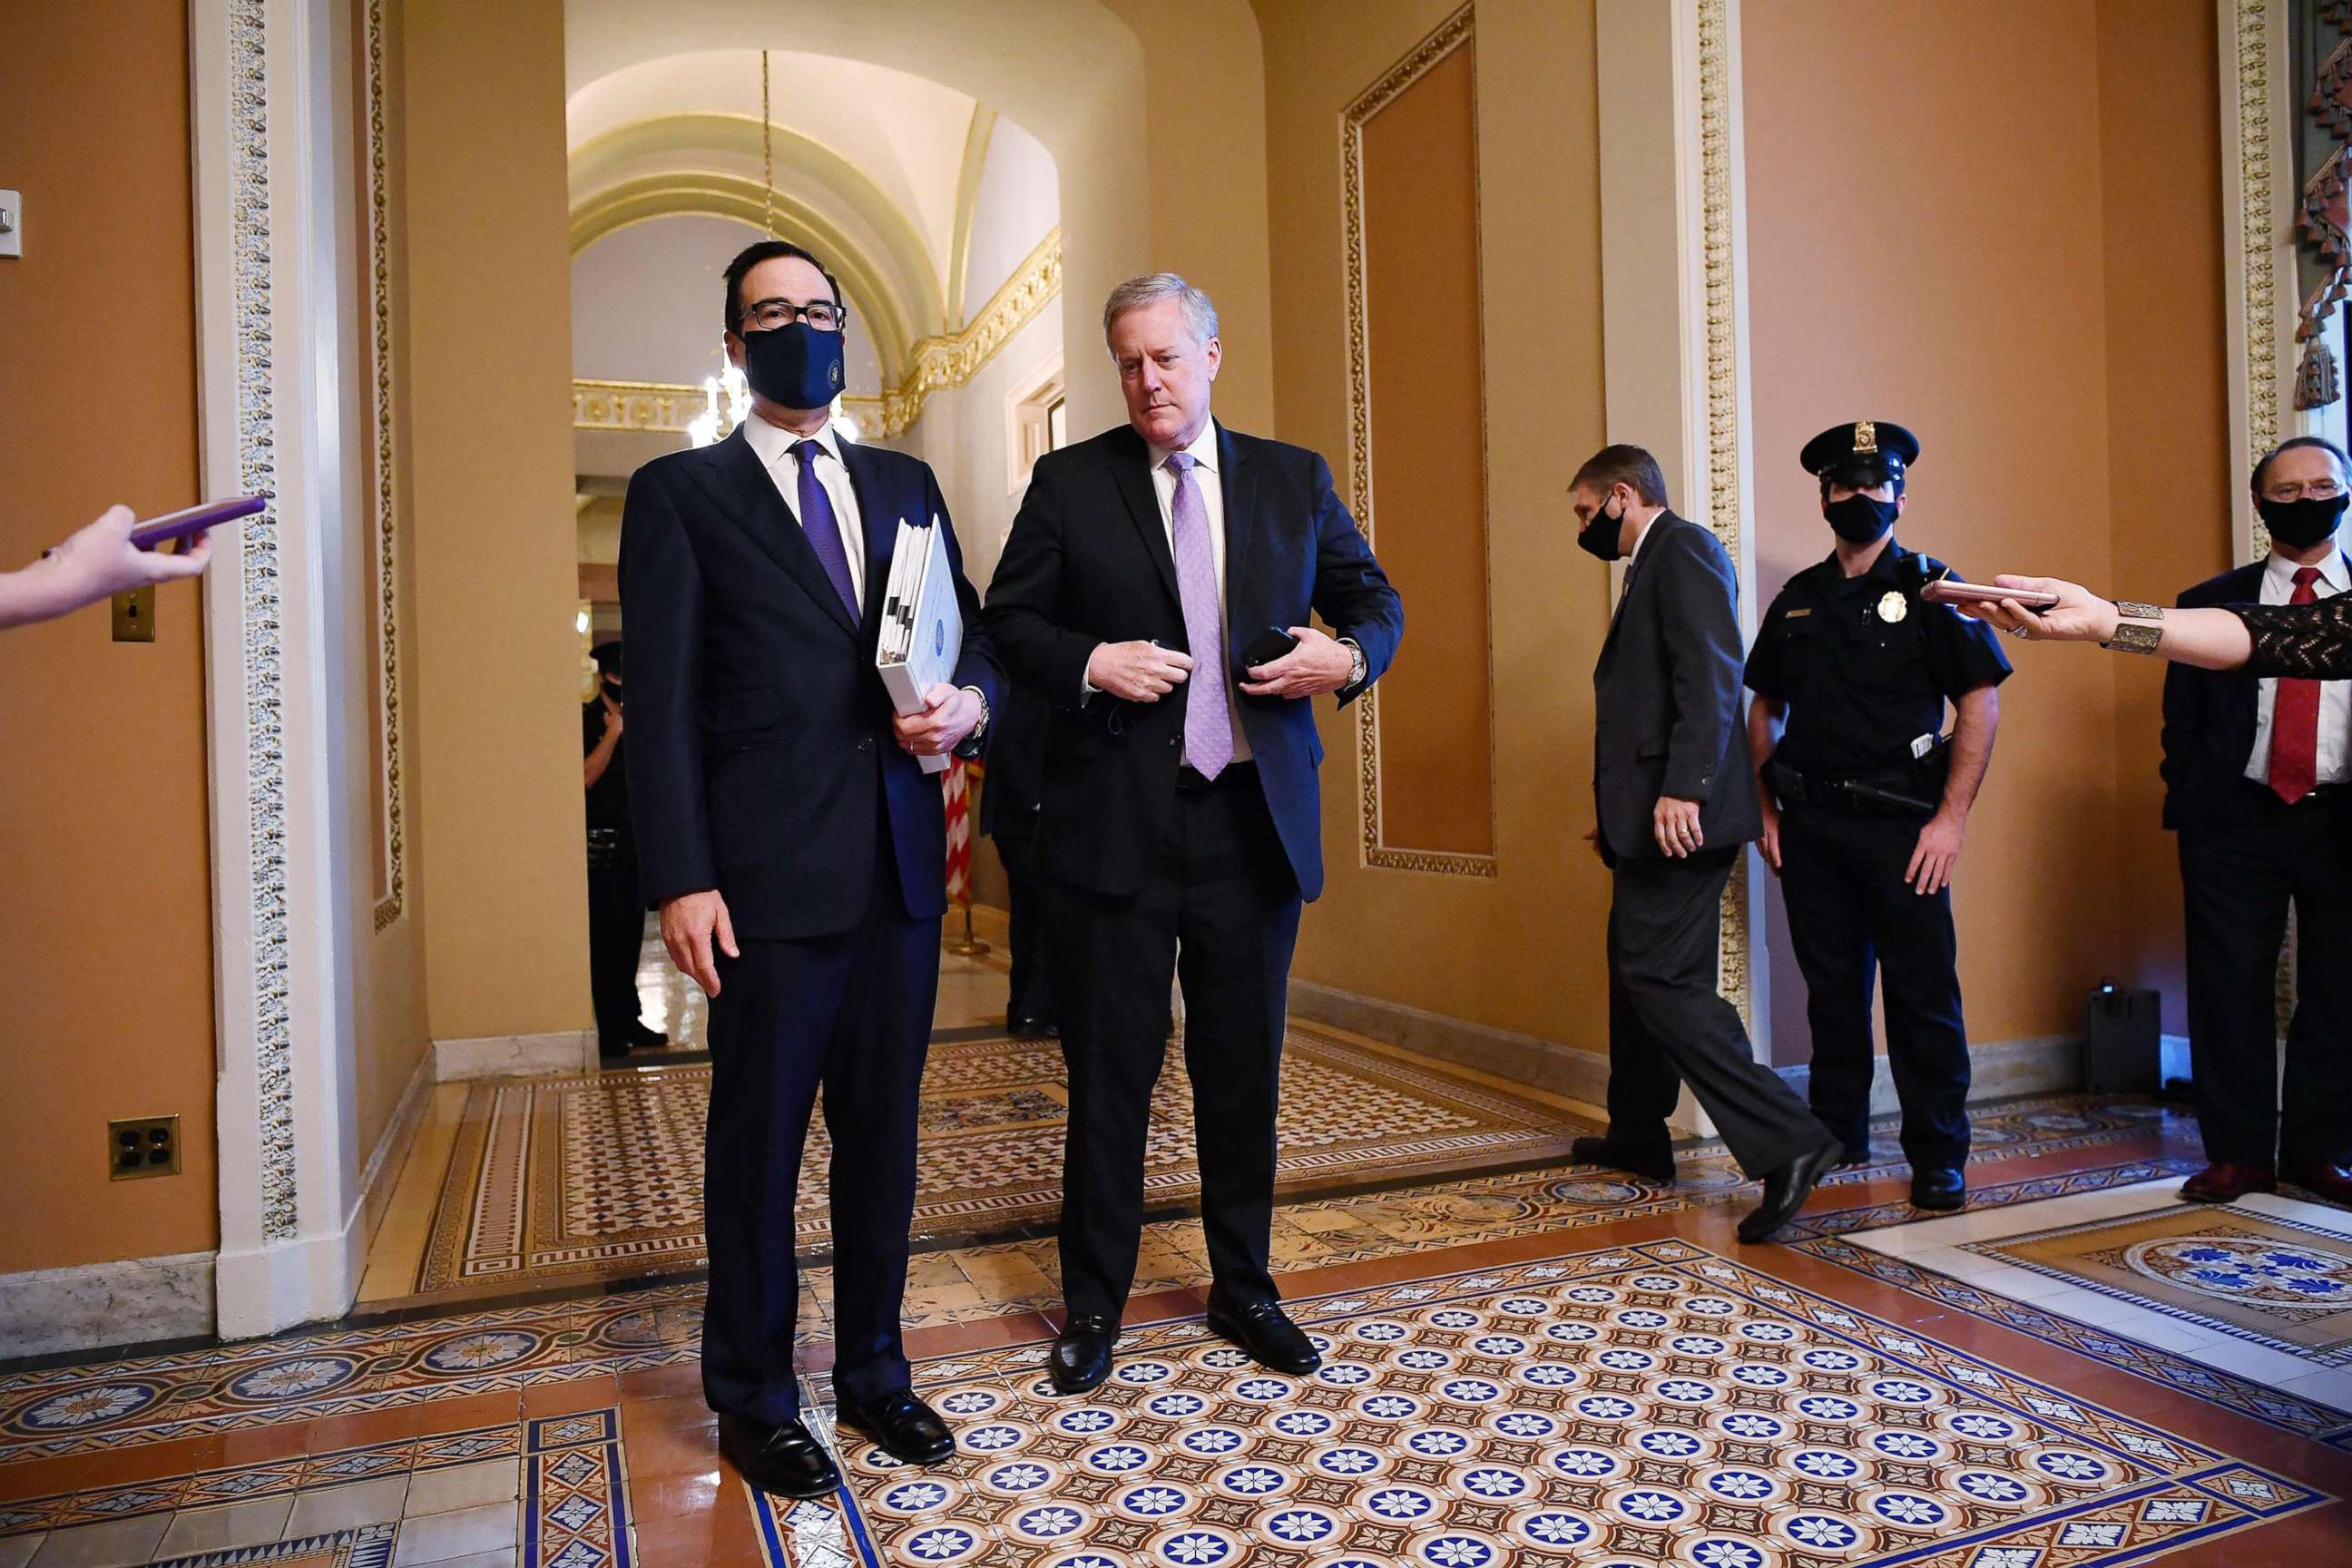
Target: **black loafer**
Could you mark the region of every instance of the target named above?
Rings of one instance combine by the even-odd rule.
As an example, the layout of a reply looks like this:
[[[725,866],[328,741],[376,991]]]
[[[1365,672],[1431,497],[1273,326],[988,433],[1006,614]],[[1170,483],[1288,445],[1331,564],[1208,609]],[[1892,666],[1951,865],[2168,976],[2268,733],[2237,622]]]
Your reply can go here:
[[[1098,1314],[1069,1318],[1056,1338],[1048,1358],[1049,1377],[1057,1391],[1066,1394],[1083,1394],[1099,1386],[1108,1376],[1120,1328],[1118,1320]]]
[[[1738,1223],[1738,1238],[1744,1243],[1758,1243],[1768,1239],[1796,1215],[1819,1181],[1832,1169],[1843,1152],[1843,1145],[1832,1139],[1766,1175],[1761,1205]]]
[[[1241,1345],[1259,1364],[1274,1371],[1299,1376],[1313,1373],[1323,1363],[1319,1352],[1275,1301],[1261,1301],[1231,1310],[1211,1309],[1205,1320],[1212,1331]]]
[[[842,1404],[838,1413],[841,1422],[871,1436],[891,1456],[909,1465],[927,1465],[945,1458],[954,1452],[954,1439],[940,1417],[909,1389],[900,1389],[865,1405]]]
[[[753,1487],[768,1493],[801,1500],[830,1495],[841,1486],[841,1477],[834,1462],[798,1418],[772,1427],[734,1416],[722,1415],[719,1422],[720,1452]]]
[[[1948,1211],[1962,1208],[1968,1200],[1962,1170],[1956,1167],[1924,1167],[1915,1171],[1911,1187],[1911,1203],[1915,1207],[1925,1210]]]
[[[1677,1178],[1671,1152],[1638,1152],[1613,1142],[1605,1136],[1584,1136],[1572,1141],[1570,1158],[1576,1163],[1624,1171],[1655,1185],[1672,1185]]]

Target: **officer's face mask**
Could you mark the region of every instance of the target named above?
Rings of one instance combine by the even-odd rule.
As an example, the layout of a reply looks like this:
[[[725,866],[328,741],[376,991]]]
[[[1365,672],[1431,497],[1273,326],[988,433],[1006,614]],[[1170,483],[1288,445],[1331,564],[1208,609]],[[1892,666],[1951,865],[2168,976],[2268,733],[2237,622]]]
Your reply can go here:
[[[844,332],[815,331],[804,321],[795,321],[782,327],[743,334],[745,375],[751,388],[763,397],[790,410],[811,410],[828,407],[844,388]]]
[[[1621,557],[1620,541],[1623,519],[1622,511],[1613,515],[1609,511],[1609,500],[1605,499],[1580,529],[1577,540],[1579,546],[1589,553],[1605,562],[1613,562]]]
[[[1839,500],[1823,502],[1822,511],[1825,518],[1841,539],[1854,545],[1866,545],[1876,542],[1895,525],[1900,505],[1897,500],[1881,500],[1861,492]]]
[[[2321,543],[2336,531],[2352,497],[2342,494],[2326,498],[2305,496],[2292,500],[2257,500],[2257,509],[2268,531],[2276,539],[2293,548],[2308,548]]]

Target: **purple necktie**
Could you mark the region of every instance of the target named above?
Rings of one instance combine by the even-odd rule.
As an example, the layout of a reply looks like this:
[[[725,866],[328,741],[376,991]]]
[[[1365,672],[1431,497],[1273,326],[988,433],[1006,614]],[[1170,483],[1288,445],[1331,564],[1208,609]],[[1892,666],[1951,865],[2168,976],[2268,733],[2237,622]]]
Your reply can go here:
[[[855,623],[861,619],[861,607],[854,586],[841,531],[829,495],[815,472],[815,459],[825,450],[813,439],[802,439],[790,449],[798,460],[798,489],[800,521],[805,535]]]
[[[1190,652],[1194,661],[1189,689],[1183,742],[1183,760],[1205,779],[1213,780],[1232,760],[1234,751],[1226,679],[1223,631],[1212,542],[1204,503],[1192,471],[1196,459],[1191,453],[1178,452],[1165,460],[1175,479],[1171,513],[1171,542]]]

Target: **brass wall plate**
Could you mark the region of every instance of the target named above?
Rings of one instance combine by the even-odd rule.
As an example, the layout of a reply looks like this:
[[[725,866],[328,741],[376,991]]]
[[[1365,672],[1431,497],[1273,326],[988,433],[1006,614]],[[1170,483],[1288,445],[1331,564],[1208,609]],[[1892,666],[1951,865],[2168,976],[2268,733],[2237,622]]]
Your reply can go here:
[[[110,1178],[116,1181],[176,1174],[181,1171],[180,1117],[175,1115],[110,1121],[107,1131]]]
[[[152,584],[112,595],[112,641],[117,642],[154,642],[155,586]]]

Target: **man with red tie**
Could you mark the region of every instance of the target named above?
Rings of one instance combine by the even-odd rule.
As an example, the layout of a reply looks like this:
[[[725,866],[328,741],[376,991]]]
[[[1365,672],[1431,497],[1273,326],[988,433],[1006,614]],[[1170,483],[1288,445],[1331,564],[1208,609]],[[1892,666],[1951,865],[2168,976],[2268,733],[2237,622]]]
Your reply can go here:
[[[2352,682],[2257,678],[2174,664],[2168,674],[2164,702],[2165,826],[2178,832],[2186,904],[2190,1037],[2200,1120],[2210,1166],[2183,1185],[2185,1198],[2218,1203],[2273,1187],[2280,1174],[2336,1203],[2352,1203]],[[2268,559],[2214,577],[2180,595],[2181,606],[2307,604],[2352,590],[2337,533],[2347,502],[2346,454],[2326,439],[2307,436],[2288,440],[2254,466],[2251,490],[2271,539]],[[2290,905],[2298,924],[2297,1006],[2287,1036],[2284,1083],[2278,1070],[2273,978]]]

